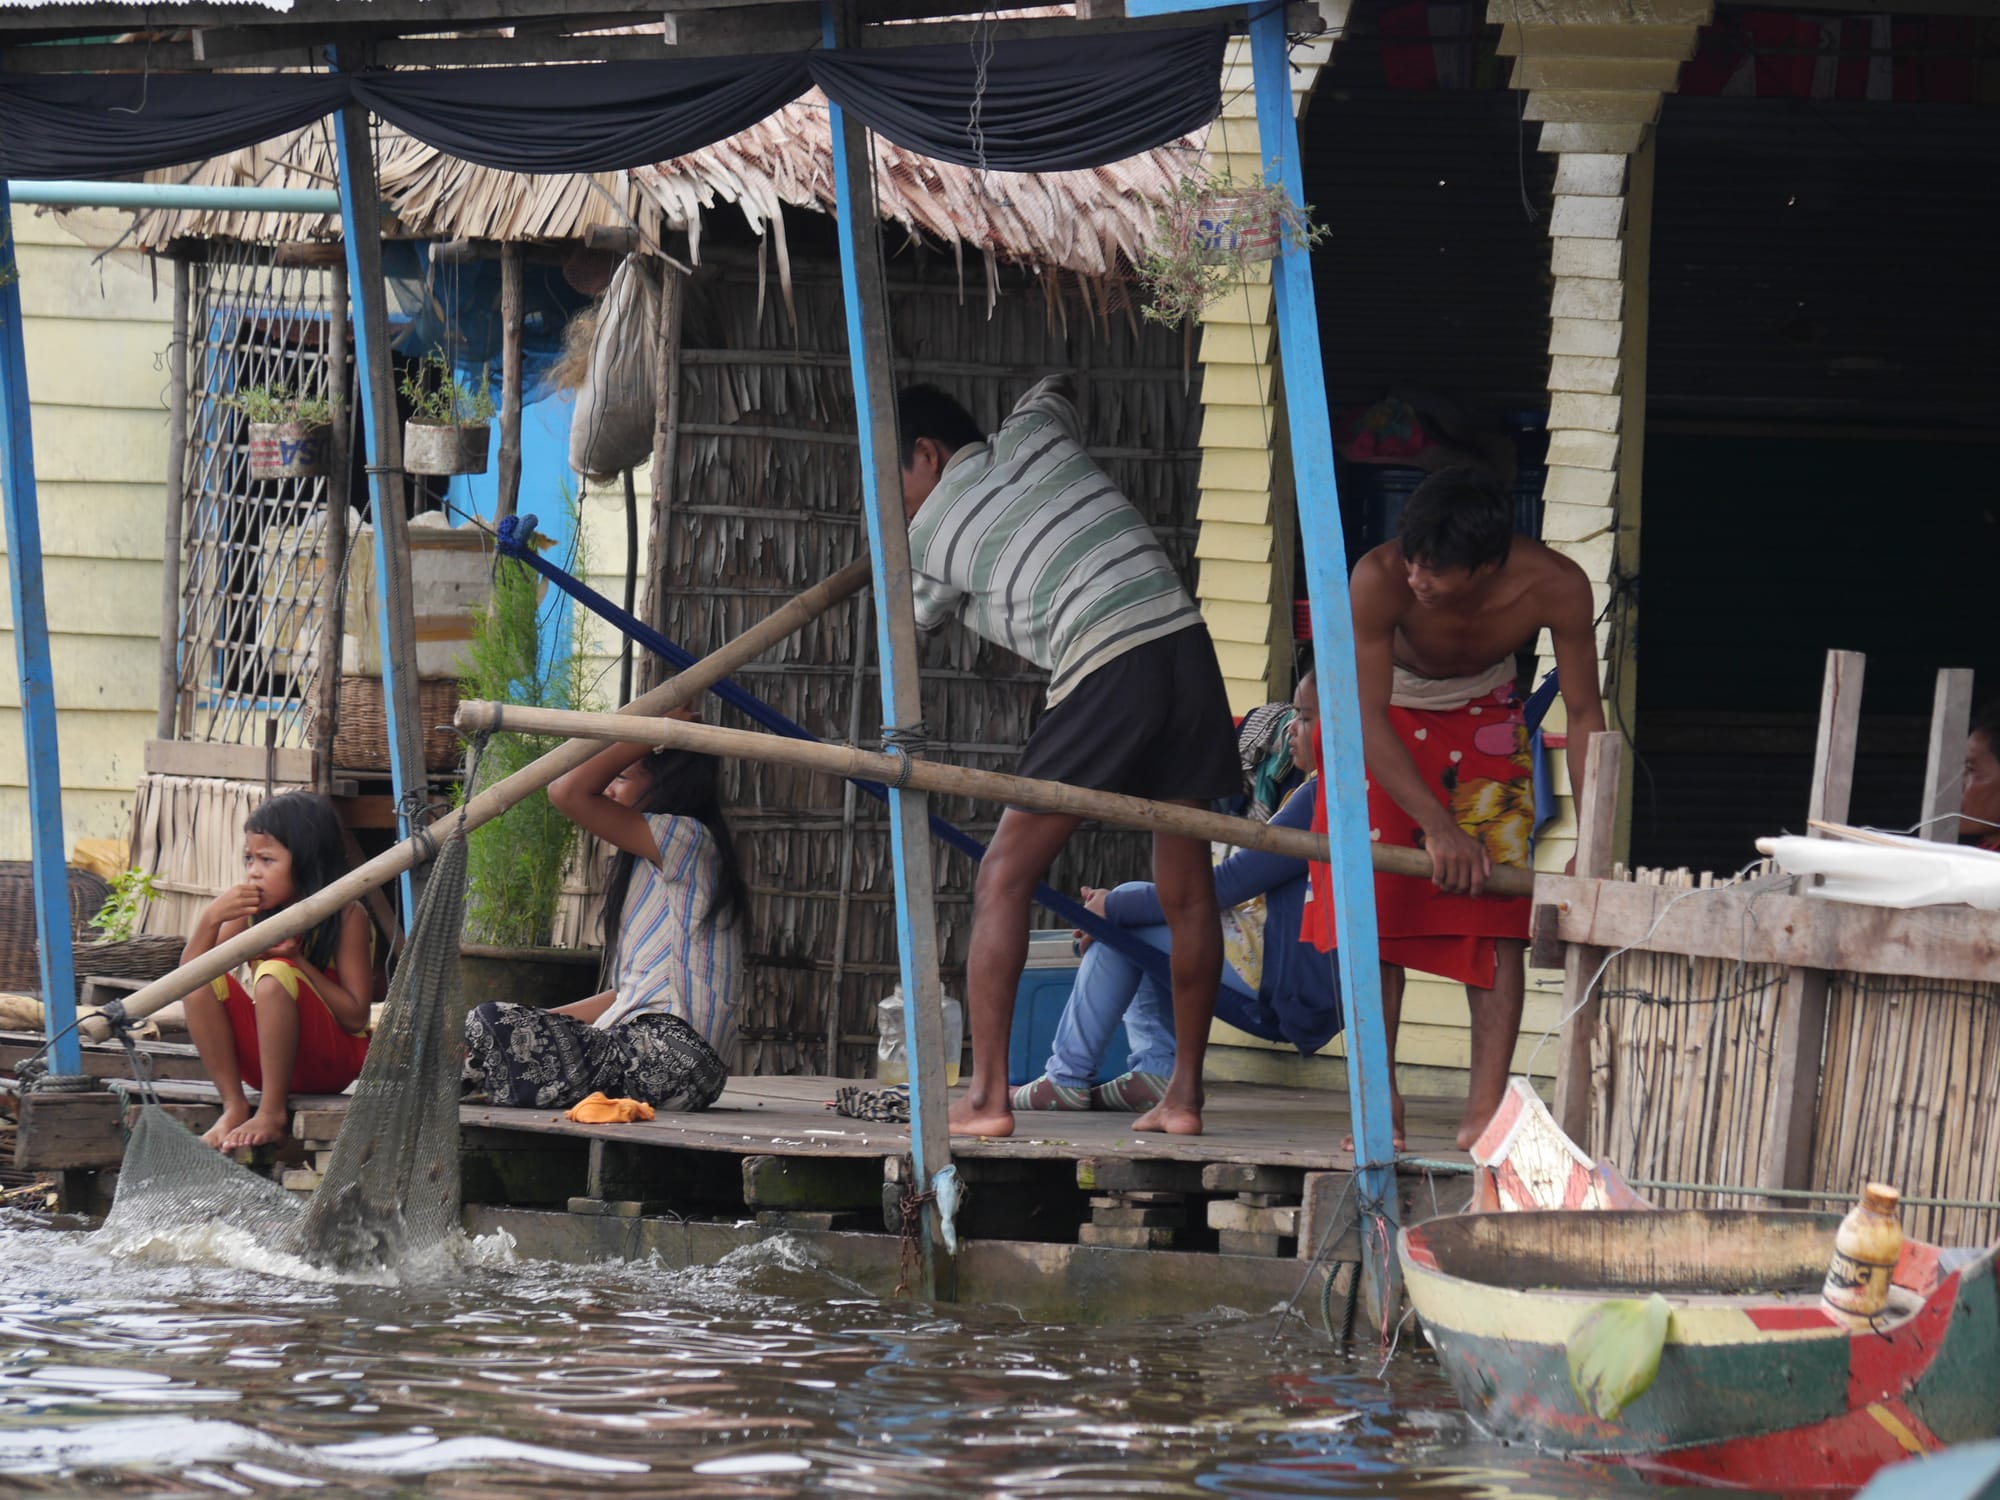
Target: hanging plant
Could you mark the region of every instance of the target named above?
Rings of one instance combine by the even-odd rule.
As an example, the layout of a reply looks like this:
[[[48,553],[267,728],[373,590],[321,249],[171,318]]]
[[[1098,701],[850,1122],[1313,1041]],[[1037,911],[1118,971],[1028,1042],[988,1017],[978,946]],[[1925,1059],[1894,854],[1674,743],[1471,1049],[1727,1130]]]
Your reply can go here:
[[[1226,173],[1203,170],[1181,180],[1155,213],[1156,239],[1136,269],[1148,295],[1145,318],[1173,326],[1188,322],[1243,279],[1250,266],[1272,260],[1288,247],[1309,250],[1325,239],[1326,228],[1311,224],[1309,206],[1295,205],[1283,186],[1256,179],[1239,185]]]
[[[249,460],[252,480],[264,480],[311,477],[327,472],[332,438],[332,411],[327,398],[296,395],[286,386],[260,385],[242,388],[223,399],[223,404],[241,412],[249,423]]]
[[[403,376],[399,389],[412,408],[405,427],[404,468],[412,474],[447,475],[485,473],[490,445],[490,422],[494,414],[487,369],[483,367],[475,384],[461,381],[443,352],[435,349]]]

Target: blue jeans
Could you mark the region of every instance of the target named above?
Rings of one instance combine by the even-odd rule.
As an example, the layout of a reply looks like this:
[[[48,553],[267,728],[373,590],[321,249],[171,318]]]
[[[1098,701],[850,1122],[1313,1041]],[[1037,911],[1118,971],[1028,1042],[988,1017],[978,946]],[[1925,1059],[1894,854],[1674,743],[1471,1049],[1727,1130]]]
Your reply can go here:
[[[1137,964],[1104,942],[1096,942],[1084,953],[1069,1000],[1058,1023],[1046,1073],[1053,1082],[1067,1087],[1088,1088],[1098,1073],[1098,1064],[1122,1019],[1131,1047],[1128,1070],[1170,1076],[1176,1056],[1171,993]],[[1234,1025],[1247,1007],[1235,1002],[1256,1000],[1255,991],[1225,962],[1222,971],[1217,1014]],[[1133,937],[1164,953],[1170,951],[1170,929],[1164,925],[1123,929]]]

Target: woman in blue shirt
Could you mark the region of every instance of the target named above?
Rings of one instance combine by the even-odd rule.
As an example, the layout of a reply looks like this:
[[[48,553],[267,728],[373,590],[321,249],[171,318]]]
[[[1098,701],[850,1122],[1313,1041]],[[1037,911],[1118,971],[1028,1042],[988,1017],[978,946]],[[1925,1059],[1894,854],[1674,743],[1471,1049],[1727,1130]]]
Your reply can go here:
[[[1159,980],[1111,945],[1079,939],[1087,947],[1044,1074],[1013,1092],[1015,1110],[1110,1110],[1140,1112],[1157,1104],[1172,1073],[1175,1055],[1171,994]],[[1265,915],[1261,973],[1240,973],[1237,945],[1228,945],[1215,1018],[1265,1040],[1291,1043],[1303,1056],[1315,1053],[1343,1030],[1344,1018],[1332,958],[1300,938],[1308,882],[1307,861],[1243,848],[1215,867],[1217,905],[1225,913],[1263,896]],[[1156,949],[1168,951],[1168,928],[1152,882],[1131,882],[1108,891],[1084,891],[1086,907]],[[1309,672],[1298,685],[1289,737],[1293,765],[1308,771],[1317,766],[1318,704],[1313,676]],[[1273,827],[1309,828],[1315,788],[1310,775],[1270,818]],[[1122,1020],[1131,1046],[1127,1073],[1093,1089],[1100,1059]]]

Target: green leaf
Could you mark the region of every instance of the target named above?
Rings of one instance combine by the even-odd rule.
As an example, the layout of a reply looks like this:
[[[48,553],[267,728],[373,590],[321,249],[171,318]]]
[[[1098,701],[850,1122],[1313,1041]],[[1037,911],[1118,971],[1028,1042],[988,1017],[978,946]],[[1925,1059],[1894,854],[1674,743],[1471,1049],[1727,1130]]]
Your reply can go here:
[[[1670,1307],[1663,1297],[1655,1293],[1644,1300],[1620,1299],[1600,1303],[1575,1327],[1566,1346],[1571,1383],[1580,1401],[1602,1421],[1610,1422],[1649,1388],[1656,1376],[1670,1321]]]

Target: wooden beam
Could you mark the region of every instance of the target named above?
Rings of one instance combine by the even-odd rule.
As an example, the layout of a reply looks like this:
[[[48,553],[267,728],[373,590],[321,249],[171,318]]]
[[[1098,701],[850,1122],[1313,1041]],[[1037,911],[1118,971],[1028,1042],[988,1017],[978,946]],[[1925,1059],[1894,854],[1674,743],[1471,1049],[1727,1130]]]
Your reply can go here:
[[[524,263],[521,244],[512,240],[501,245],[502,390],[495,523],[516,514],[522,473],[521,436],[523,363]]]
[[[348,278],[344,252],[340,246],[324,246],[335,256],[329,268],[329,319],[323,357],[332,418],[321,552],[321,606],[318,624],[318,662],[311,751],[315,759],[315,785],[323,795],[332,792],[333,746],[338,727],[349,535],[352,409],[348,399],[347,328]]]
[[[1919,817],[1921,837],[1945,844],[1957,843],[1959,830],[1957,815],[1962,805],[1965,757],[1973,703],[1974,673],[1969,669],[1946,668],[1938,673],[1926,760],[1926,777]]]
[[[651,486],[647,556],[646,624],[667,635],[669,599],[671,517],[677,470],[683,354],[682,324],[686,275],[673,265],[663,263],[660,307],[654,355],[655,389],[655,433],[650,466]],[[639,662],[635,685],[642,691],[657,686],[666,665],[650,652]]]
[[[1649,951],[1843,972],[1983,982],[2000,970],[2000,914],[1966,907],[1930,907],[1900,910],[1734,886],[1690,892],[1626,881],[1543,875],[1537,881],[1537,902],[1554,909],[1557,939],[1602,948],[1643,947]]]
[[[161,740],[146,740],[142,760],[144,774],[223,779],[259,783],[265,778],[268,751],[261,745],[231,744]],[[291,786],[316,785],[315,757],[310,749],[281,748],[271,752],[274,781]]]
[[[1609,948],[1623,945],[1572,940],[1564,962],[1563,1010],[1558,1051],[1554,1116],[1566,1134],[1580,1143],[1589,1141],[1591,1043],[1596,1034],[1602,993],[1594,987],[1586,997],[1584,990],[1596,976]],[[1625,745],[1622,733],[1606,731],[1593,734],[1587,749],[1585,783],[1577,809],[1578,835],[1575,868],[1579,881],[1600,882],[1611,874],[1618,823],[1619,788],[1622,780]],[[1550,898],[1538,878],[1536,901],[1546,904]]]
[[[182,576],[181,565],[188,394],[187,367],[191,272],[184,254],[172,255],[173,277],[172,331],[169,352],[169,421],[161,599],[161,623],[156,733],[162,741],[175,735],[180,684],[179,649]]]

